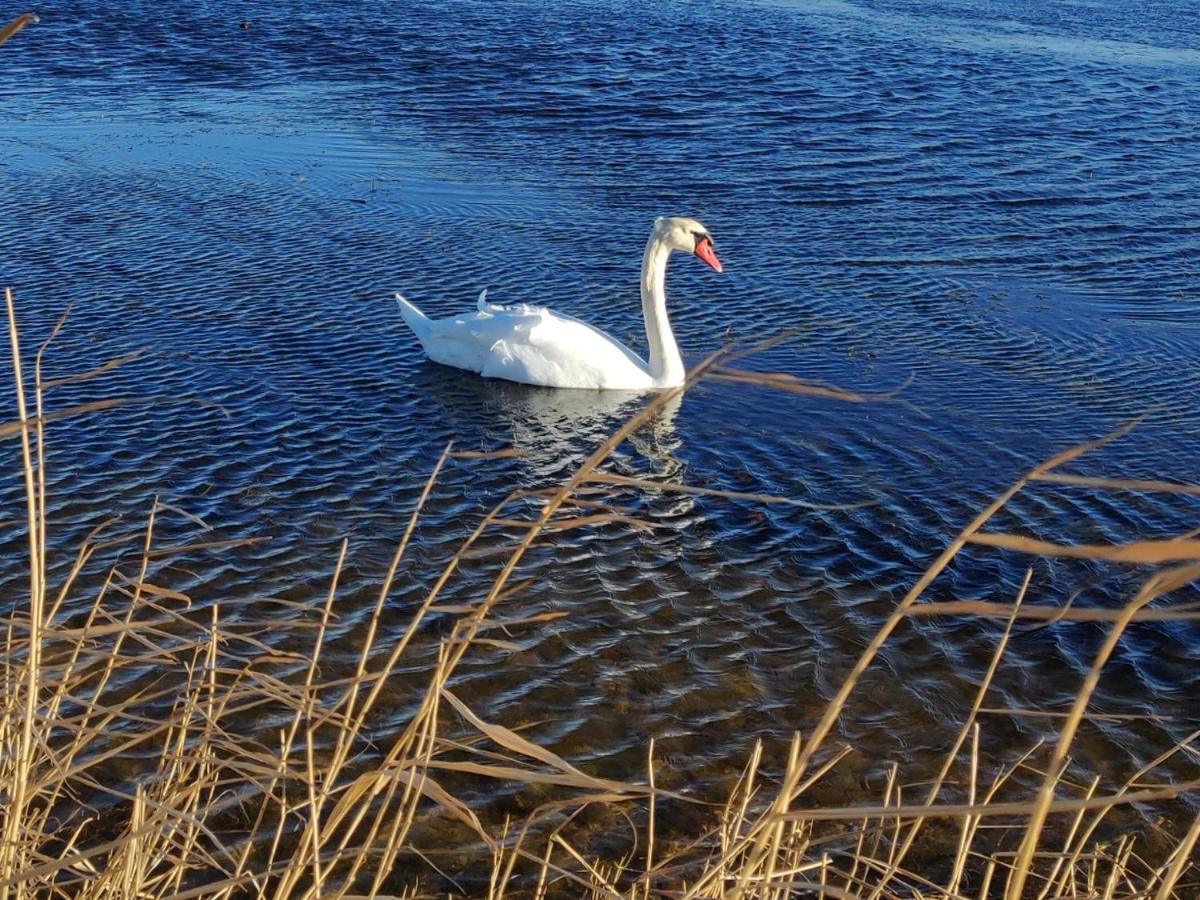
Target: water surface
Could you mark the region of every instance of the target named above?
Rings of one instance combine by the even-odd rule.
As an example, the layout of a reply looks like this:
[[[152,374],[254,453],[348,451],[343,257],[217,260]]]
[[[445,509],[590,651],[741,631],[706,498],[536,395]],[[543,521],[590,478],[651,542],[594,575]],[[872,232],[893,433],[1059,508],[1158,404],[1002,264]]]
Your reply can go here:
[[[74,309],[46,364],[58,376],[145,347],[144,357],[98,382],[58,389],[55,404],[108,396],[175,397],[52,426],[50,518],[63,547],[114,511],[136,530],[156,495],[212,525],[216,539],[268,534],[272,541],[200,558],[170,570],[171,586],[231,608],[266,594],[320,603],[343,536],[350,548],[330,666],[355,662],[356,634],[425,479],[444,446],[521,448],[523,459],[453,464],[438,484],[387,607],[390,637],[480,514],[515,486],[544,487],[568,474],[639,401],[494,383],[425,362],[388,297],[398,289],[437,316],[468,307],[484,286],[498,302],[548,303],[640,343],[636,269],[650,221],[662,213],[697,216],[714,232],[725,275],[677,257],[667,282],[676,332],[691,362],[723,344],[798,329],[797,336],[746,364],[865,391],[905,387],[901,402],[854,406],[727,384],[703,384],[617,455],[615,471],[861,508],[826,511],[664,495],[622,498],[656,529],[571,532],[534,551],[520,573],[535,583],[511,602],[513,616],[554,609],[566,617],[515,635],[521,653],[478,652],[462,668],[457,691],[491,720],[534,725],[530,735],[598,774],[635,778],[651,736],[664,754],[664,778],[700,791],[727,782],[759,737],[781,750],[792,729],[808,729],[884,616],[972,513],[1041,458],[1150,410],[1148,422],[1080,471],[1198,480],[1200,173],[1200,12],[1174,4],[1029,2],[998,9],[987,3],[571,2],[244,5],[57,2],[0,53],[0,273],[15,288],[26,335],[41,336],[69,303]],[[837,803],[889,758],[920,768],[948,742],[996,641],[993,624],[920,620],[890,642],[842,729],[861,749],[829,796]],[[1085,727],[1080,754],[1092,768],[1120,779],[1195,727],[1199,634],[1187,625],[1136,627],[1101,682],[1095,708],[1167,718]],[[1079,543],[1177,533],[1195,524],[1196,503],[1045,487],[1019,499],[998,525]],[[1063,624],[1019,631],[990,706],[1063,709],[1105,631]],[[1011,599],[1029,560],[971,550],[934,586],[936,598]],[[1110,605],[1137,583],[1134,572],[1101,583],[1086,565],[1034,561],[1032,598]],[[1045,720],[990,718],[988,751],[1002,758],[1044,733]],[[468,564],[448,599],[475,599],[495,564]],[[16,595],[22,535],[10,525],[4,581]],[[192,521],[164,516],[162,540],[196,531]],[[410,700],[397,688],[388,722],[403,722]],[[8,508],[19,510],[16,479],[4,487]]]

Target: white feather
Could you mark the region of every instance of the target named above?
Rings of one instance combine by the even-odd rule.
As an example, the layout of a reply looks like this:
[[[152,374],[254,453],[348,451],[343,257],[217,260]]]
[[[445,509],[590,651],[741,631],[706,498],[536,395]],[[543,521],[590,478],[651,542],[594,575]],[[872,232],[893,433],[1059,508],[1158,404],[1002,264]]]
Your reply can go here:
[[[650,354],[649,364],[618,340],[581,320],[540,307],[523,304],[507,306],[487,302],[487,289],[480,292],[475,312],[432,321],[401,295],[395,294],[403,318],[433,361],[484,375],[527,384],[563,388],[626,390],[643,390],[673,387],[683,382],[684,368],[666,316],[664,285],[667,256],[674,250],[692,251],[706,230],[695,220],[676,218],[658,218],[643,260],[642,297]]]

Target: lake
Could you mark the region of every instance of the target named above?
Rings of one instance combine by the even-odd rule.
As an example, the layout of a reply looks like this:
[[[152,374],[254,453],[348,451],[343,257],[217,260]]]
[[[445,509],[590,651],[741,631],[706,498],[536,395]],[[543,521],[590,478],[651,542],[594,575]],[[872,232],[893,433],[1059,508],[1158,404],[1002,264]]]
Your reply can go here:
[[[344,537],[350,546],[327,667],[353,669],[364,619],[425,481],[444,447],[523,450],[521,458],[453,462],[435,487],[383,619],[397,635],[442,565],[488,508],[513,488],[555,485],[643,402],[623,395],[553,391],[489,381],[425,361],[390,297],[399,290],[433,316],[469,309],[483,287],[494,302],[550,304],[644,348],[636,273],[655,216],[693,215],[712,230],[725,274],[676,256],[667,285],[673,326],[690,365],[724,345],[796,333],[740,365],[897,398],[860,405],[704,381],[617,453],[611,471],[842,508],[818,509],[672,494],[622,493],[621,502],[654,528],[573,530],[541,544],[519,570],[532,584],[510,601],[510,615],[567,614],[512,636],[520,650],[477,652],[463,663],[455,690],[474,707],[605,777],[638,778],[652,737],[679,787],[703,792],[728,785],[758,738],[780,751],[793,730],[810,728],[866,643],[914,580],[979,508],[1041,459],[1147,413],[1137,430],[1073,470],[1126,477],[1200,481],[1200,197],[1200,8],[1164,3],[811,2],[283,3],[60,3],[0,51],[0,274],[14,289],[28,350],[73,306],[45,364],[56,377],[138,350],[146,354],[100,379],[55,389],[52,408],[107,397],[149,398],[110,412],[55,422],[49,429],[49,521],[62,553],[110,514],[137,532],[156,496],[183,512],[160,517],[160,541],[270,536],[271,541],[199,555],[168,569],[169,586],[237,613],[265,595],[320,605]],[[889,642],[840,728],[861,753],[827,800],[879,779],[889,759],[920,775],[946,746],[991,655],[1002,623],[921,618]],[[1102,677],[1093,708],[1139,719],[1086,725],[1078,754],[1092,769],[1123,777],[1199,726],[1200,632],[1191,622],[1135,626]],[[1196,524],[1196,500],[1043,486],[1018,498],[997,527],[1077,544],[1178,534]],[[972,549],[934,585],[935,599],[1011,600],[1032,563],[1031,598],[1110,607],[1131,593],[1139,572]],[[991,707],[1066,709],[1107,628],[1061,623],[1017,629]],[[1046,732],[1046,720],[994,714],[985,724],[987,753],[1008,758]],[[7,524],[2,584],[20,597],[23,533]],[[476,598],[496,563],[469,562],[446,602]],[[23,489],[15,467],[2,492],[14,519]],[[391,722],[412,711],[398,688]],[[284,626],[263,640],[289,645]]]

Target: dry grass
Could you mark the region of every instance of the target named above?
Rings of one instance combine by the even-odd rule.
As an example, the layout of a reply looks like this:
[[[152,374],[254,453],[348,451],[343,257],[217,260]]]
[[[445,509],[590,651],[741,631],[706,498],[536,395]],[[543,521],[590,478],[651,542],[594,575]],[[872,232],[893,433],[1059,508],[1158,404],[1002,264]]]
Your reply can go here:
[[[1070,773],[1070,750],[1099,676],[1132,621],[1198,618],[1196,606],[1172,603],[1174,593],[1200,576],[1200,543],[1189,536],[1115,546],[1070,546],[982,530],[1014,496],[1045,481],[1080,489],[1197,493],[1196,486],[1071,476],[1061,469],[1126,431],[1065,451],[1019,479],[955,537],[889,616],[810,733],[792,741],[778,775],[764,778],[768,749],[757,745],[735,790],[689,841],[662,840],[657,833],[688,799],[657,787],[653,744],[644,784],[598,778],[465,704],[452,690],[456,667],[472,650],[512,646],[493,636],[499,628],[532,628],[558,613],[506,620],[498,613],[521,586],[510,581],[523,555],[542,537],[569,528],[644,524],[612,505],[614,492],[637,490],[681,491],[767,503],[792,500],[621,478],[601,468],[611,453],[673,398],[657,395],[559,486],[510,494],[479,522],[416,609],[398,641],[382,646],[380,622],[393,580],[439,472],[465,456],[447,448],[430,474],[363,630],[362,648],[353,675],[327,679],[321,668],[346,551],[344,543],[325,598],[305,606],[274,603],[304,640],[300,652],[275,650],[255,637],[272,623],[198,603],[156,580],[165,561],[223,543],[157,547],[155,519],[173,509],[156,504],[135,548],[100,525],[52,586],[46,558],[44,424],[56,416],[101,410],[105,402],[47,413],[45,391],[76,378],[44,383],[37,351],[29,410],[11,294],[6,294],[20,419],[0,429],[21,439],[28,530],[29,592],[6,619],[0,702],[0,897],[379,897],[409,882],[405,896],[422,896],[421,873],[479,896],[703,897],[1184,898],[1200,895],[1194,852],[1200,820],[1178,824],[1169,845],[1151,852],[1134,834],[1102,842],[1103,821],[1117,806],[1165,804],[1200,787],[1193,734],[1119,785]],[[913,615],[1002,617],[1007,624],[961,727],[932,782],[906,786],[894,768],[875,805],[811,808],[805,798],[854,751],[826,744],[863,674],[892,635]],[[1014,625],[1020,619],[1103,621],[1110,628],[1069,711],[1052,713],[1058,734],[1053,746],[1031,747],[997,771],[980,760],[981,718]],[[1010,603],[924,600],[930,584],[967,544],[1018,553],[1055,553],[1143,565],[1143,584],[1119,610],[1075,609],[1025,604],[1029,579]],[[430,613],[457,617],[409,718],[385,746],[373,739],[374,712]],[[640,846],[619,858],[590,858],[572,839],[572,822],[581,811],[598,806],[626,809],[640,822]],[[555,792],[524,821],[487,824],[452,789],[464,777]],[[729,367],[732,354],[713,354],[690,375],[856,402],[884,400]],[[475,604],[454,606],[438,601],[463,561],[483,552],[495,556],[498,573]],[[413,838],[437,816],[455,823],[458,851],[438,857]],[[89,604],[80,602],[81,572],[114,546],[125,550]],[[937,823],[943,864],[925,872],[915,849]],[[1037,794],[1011,800],[1013,775],[1038,770]],[[1164,784],[1161,766],[1183,760],[1197,778]],[[250,735],[243,724],[251,712],[274,726]],[[497,531],[521,535],[495,550]],[[101,376],[123,359],[78,377]],[[1050,816],[1064,824],[1047,832]]]
[[[4,44],[18,32],[29,25],[36,24],[39,20],[35,13],[24,13],[15,17],[6,24],[0,28],[0,45]]]

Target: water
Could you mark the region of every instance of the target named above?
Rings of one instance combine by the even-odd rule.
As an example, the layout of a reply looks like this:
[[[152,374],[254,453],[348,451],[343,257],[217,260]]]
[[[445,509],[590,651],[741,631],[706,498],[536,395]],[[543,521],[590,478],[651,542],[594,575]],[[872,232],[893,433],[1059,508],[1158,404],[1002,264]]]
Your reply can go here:
[[[513,617],[554,609],[568,616],[515,634],[520,653],[478,652],[462,667],[457,692],[488,718],[516,726],[600,776],[637,777],[653,736],[672,786],[703,791],[726,785],[758,737],[780,752],[792,729],[808,729],[880,622],[950,537],[993,496],[1040,459],[1150,410],[1148,423],[1078,471],[1197,481],[1200,177],[1200,11],[1165,3],[852,3],[246,4],[53,3],[0,53],[0,273],[15,289],[29,342],[74,306],[46,366],[60,376],[145,347],[147,355],[99,381],[57,389],[53,405],[113,396],[161,398],[51,427],[50,519],[62,548],[115,511],[136,531],[155,495],[213,526],[205,540],[269,534],[271,541],[174,564],[159,581],[237,613],[264,595],[320,603],[343,536],[351,547],[329,666],[352,665],[361,623],[425,479],[443,447],[524,449],[524,459],[453,464],[437,486],[388,605],[385,650],[444,561],[487,508],[513,487],[554,484],[637,406],[626,398],[558,393],[491,382],[424,362],[389,298],[398,289],[435,316],[469,307],[483,286],[497,302],[548,303],[639,342],[637,268],[650,221],[662,213],[697,216],[713,231],[726,274],[677,258],[667,279],[672,321],[690,362],[725,343],[798,329],[798,336],[747,363],[857,390],[904,388],[901,402],[853,406],[728,384],[703,384],[617,456],[615,471],[862,508],[823,511],[675,496],[623,497],[656,530],[571,532],[535,552],[519,574],[535,583],[508,606]],[[890,642],[841,728],[860,749],[826,795],[840,804],[895,758],[919,775],[953,735],[998,634],[990,623],[921,619]],[[1138,625],[1100,682],[1095,709],[1164,719],[1085,725],[1078,754],[1091,769],[1119,779],[1195,728],[1200,646],[1194,626]],[[1195,525],[1196,502],[1043,487],[1021,497],[996,526],[1079,543],[1174,534]],[[1020,629],[988,705],[1064,709],[1105,633],[1092,625]],[[935,598],[1011,599],[1029,560],[969,550],[933,588]],[[1133,572],[1100,583],[1092,567],[1035,561],[1031,600],[1111,606],[1137,583]],[[987,753],[1006,759],[1045,732],[1045,720],[989,716]],[[471,600],[494,567],[472,562],[447,599]],[[19,597],[21,533],[7,525],[8,595]],[[193,521],[165,515],[161,540],[196,534]],[[387,722],[403,722],[411,697],[398,687]],[[17,479],[5,486],[6,509],[19,510]]]

